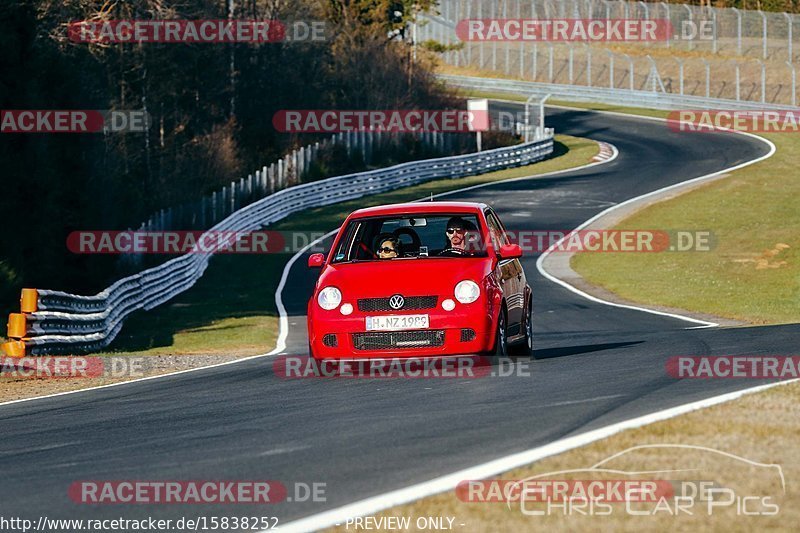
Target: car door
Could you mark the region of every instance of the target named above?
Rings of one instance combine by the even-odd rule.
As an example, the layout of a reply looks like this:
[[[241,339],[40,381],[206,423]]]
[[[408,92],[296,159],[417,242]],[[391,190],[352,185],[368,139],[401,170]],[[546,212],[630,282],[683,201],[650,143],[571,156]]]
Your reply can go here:
[[[505,297],[508,315],[508,329],[507,333],[509,337],[519,334],[524,314],[524,273],[520,261],[516,259],[503,259],[498,262],[498,275]],[[485,213],[494,249],[498,251],[501,245],[510,244],[510,241],[501,222],[492,209],[487,209]]]

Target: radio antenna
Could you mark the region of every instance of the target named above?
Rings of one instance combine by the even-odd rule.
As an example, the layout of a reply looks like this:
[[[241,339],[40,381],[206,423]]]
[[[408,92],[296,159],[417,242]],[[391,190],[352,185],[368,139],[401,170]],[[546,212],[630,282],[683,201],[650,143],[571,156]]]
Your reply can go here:
[[[430,201],[433,202],[434,200],[433,196],[433,192],[431,190],[430,197]]]

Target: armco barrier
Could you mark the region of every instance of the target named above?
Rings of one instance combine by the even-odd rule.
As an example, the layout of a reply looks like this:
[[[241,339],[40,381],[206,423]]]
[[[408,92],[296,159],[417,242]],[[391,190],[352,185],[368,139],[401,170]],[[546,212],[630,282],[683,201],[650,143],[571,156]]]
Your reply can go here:
[[[2,352],[15,357],[60,353],[82,353],[96,351],[108,345],[119,332],[126,317],[136,310],[149,310],[191,287],[204,273],[210,258],[208,253],[190,253],[118,281],[95,296],[81,296],[58,291],[26,289],[22,292],[21,313],[11,313],[8,324],[8,335],[12,340],[2,345]],[[525,165],[542,159],[553,152],[553,131],[547,129],[537,140],[519,145],[463,155],[405,163],[388,168],[330,178],[281,190],[233,213],[207,231],[252,231],[280,220],[295,212],[312,207],[318,207],[412,185],[439,178],[456,178]]]

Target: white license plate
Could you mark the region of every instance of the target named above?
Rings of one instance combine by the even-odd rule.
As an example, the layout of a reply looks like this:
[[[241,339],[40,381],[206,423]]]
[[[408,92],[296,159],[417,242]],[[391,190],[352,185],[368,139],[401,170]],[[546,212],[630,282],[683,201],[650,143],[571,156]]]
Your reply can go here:
[[[424,329],[429,328],[429,315],[425,314],[419,315],[403,315],[366,317],[366,331],[396,331],[401,330]]]

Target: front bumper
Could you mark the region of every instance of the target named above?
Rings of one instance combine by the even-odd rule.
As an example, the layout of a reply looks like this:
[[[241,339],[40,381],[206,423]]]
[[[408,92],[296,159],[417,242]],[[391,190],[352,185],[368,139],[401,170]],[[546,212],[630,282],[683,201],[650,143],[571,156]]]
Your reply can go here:
[[[385,357],[399,358],[418,357],[432,357],[478,354],[489,351],[493,348],[495,330],[491,314],[485,302],[480,300],[470,304],[457,304],[453,311],[445,311],[440,308],[416,311],[363,313],[357,310],[348,316],[342,315],[339,310],[327,311],[320,309],[310,309],[308,317],[309,340],[313,355],[319,359],[355,359]],[[366,317],[378,315],[401,315],[406,314],[429,314],[429,328],[421,330],[385,332],[366,332]],[[335,339],[335,346],[331,345],[332,335]]]

